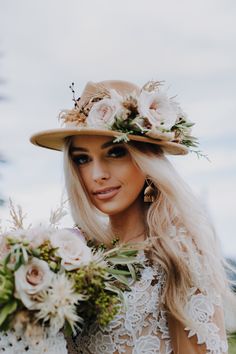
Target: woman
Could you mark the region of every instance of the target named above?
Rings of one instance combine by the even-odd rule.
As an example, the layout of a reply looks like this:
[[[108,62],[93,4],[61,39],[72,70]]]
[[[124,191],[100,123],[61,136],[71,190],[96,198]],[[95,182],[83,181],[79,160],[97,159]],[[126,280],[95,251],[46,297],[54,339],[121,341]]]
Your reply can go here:
[[[83,334],[68,340],[69,353],[116,353],[163,353],[187,354],[196,353],[227,353],[227,344],[222,306],[222,299],[230,298],[231,294],[222,265],[223,261],[216,236],[203,208],[169,162],[165,154],[183,155],[189,152],[189,148],[197,147],[197,139],[191,135],[191,125],[179,106],[162,91],[160,82],[149,82],[142,89],[131,83],[120,81],[105,81],[96,84],[88,83],[80,99],[75,101],[74,109],[62,112],[61,117],[65,124],[65,128],[37,133],[30,139],[34,144],[52,149],[63,150],[66,182],[72,215],[76,224],[85,234],[87,238],[110,246],[113,239],[118,237],[121,242],[140,242],[148,239],[150,246],[146,251],[143,260],[148,260],[143,269],[141,280],[136,282],[130,293],[125,294],[128,304],[104,330],[94,325],[87,329]]]

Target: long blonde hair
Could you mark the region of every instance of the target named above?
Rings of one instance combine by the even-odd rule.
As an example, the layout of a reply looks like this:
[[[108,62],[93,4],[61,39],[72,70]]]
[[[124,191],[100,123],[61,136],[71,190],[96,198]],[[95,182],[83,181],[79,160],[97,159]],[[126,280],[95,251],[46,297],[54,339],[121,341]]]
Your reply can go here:
[[[155,187],[157,192],[156,200],[150,204],[146,214],[146,220],[148,235],[152,244],[152,250],[150,256],[153,262],[162,266],[166,275],[166,285],[161,299],[169,312],[178,320],[187,325],[192,324],[192,320],[186,316],[184,309],[190,287],[204,292],[204,286],[206,282],[224,297],[232,297],[223,265],[224,261],[220,248],[219,241],[213,227],[208,219],[206,210],[179,175],[159,147],[155,145],[132,142],[127,144],[127,148],[134,162],[145,174]],[[93,205],[90,201],[77,170],[70,156],[70,139],[67,140],[64,151],[64,166],[65,178],[72,216],[75,222],[85,233],[89,238],[93,238],[102,243],[109,243],[114,236],[111,232],[105,219],[101,219],[102,214]]]

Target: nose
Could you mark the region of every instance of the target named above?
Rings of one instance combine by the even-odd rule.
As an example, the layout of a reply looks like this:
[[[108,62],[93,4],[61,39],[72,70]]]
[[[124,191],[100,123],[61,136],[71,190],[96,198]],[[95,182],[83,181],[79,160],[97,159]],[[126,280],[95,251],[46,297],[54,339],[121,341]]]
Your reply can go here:
[[[110,174],[106,165],[106,164],[99,162],[101,161],[95,161],[95,160],[93,161],[92,176],[93,180],[98,183],[102,183],[101,182],[110,178]]]

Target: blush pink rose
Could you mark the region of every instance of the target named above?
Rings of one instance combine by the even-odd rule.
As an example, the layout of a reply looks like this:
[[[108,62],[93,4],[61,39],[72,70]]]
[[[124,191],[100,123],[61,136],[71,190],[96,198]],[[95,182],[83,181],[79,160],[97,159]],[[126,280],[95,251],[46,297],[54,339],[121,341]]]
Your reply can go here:
[[[96,128],[106,128],[114,123],[116,115],[117,115],[122,108],[122,98],[115,90],[111,90],[110,94],[111,98],[105,98],[93,104],[93,105],[89,113],[87,120],[87,124],[89,127]]]
[[[20,299],[27,308],[33,309],[35,302],[33,296],[44,290],[48,288],[51,282],[53,274],[48,265],[45,261],[35,258],[33,258],[30,262],[26,264],[21,266],[15,273],[15,284],[16,294],[15,292],[16,297]]]
[[[138,109],[141,116],[148,118],[149,121],[155,129],[156,127],[169,130],[176,122],[178,115],[177,108],[175,102],[168,98],[165,92],[154,91],[150,92],[145,90],[142,90],[139,97],[138,102]]]

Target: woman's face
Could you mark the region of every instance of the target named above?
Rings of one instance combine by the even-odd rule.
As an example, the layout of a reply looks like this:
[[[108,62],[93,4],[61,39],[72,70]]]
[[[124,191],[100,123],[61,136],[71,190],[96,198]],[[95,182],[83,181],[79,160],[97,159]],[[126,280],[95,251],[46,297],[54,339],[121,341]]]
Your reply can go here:
[[[108,215],[114,215],[125,210],[137,201],[145,182],[145,175],[134,163],[124,143],[113,143],[111,137],[97,136],[81,136],[77,137],[73,137],[70,151],[72,159],[76,166],[92,202],[99,210]]]

